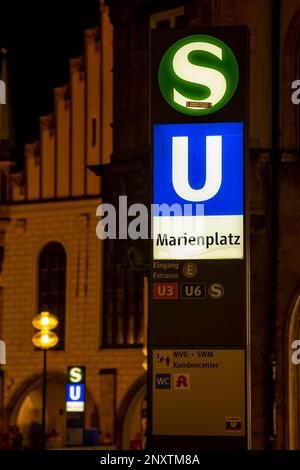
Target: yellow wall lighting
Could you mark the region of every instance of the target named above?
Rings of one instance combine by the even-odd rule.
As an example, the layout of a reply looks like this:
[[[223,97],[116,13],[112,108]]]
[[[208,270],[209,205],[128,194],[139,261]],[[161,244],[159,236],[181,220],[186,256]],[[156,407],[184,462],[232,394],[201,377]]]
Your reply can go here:
[[[47,311],[44,311],[34,317],[32,323],[35,328],[40,330],[44,328],[46,328],[49,330],[55,329],[58,324],[58,320],[56,316]]]
[[[35,316],[32,322],[33,326],[40,331],[34,334],[32,338],[32,341],[35,346],[41,349],[50,349],[56,346],[58,342],[59,338],[55,332],[51,331],[53,329],[58,325],[58,321],[57,317],[49,312],[45,311]]]
[[[32,341],[34,345],[35,346],[42,349],[50,349],[54,347],[58,342],[58,337],[55,332],[47,331],[46,332],[42,330],[42,331],[35,333],[33,337],[32,336]]]

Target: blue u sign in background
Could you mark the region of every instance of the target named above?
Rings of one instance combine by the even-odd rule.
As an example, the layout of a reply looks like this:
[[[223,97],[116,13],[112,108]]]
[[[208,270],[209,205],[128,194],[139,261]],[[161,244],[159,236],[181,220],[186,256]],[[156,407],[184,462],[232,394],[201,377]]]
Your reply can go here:
[[[178,124],[154,124],[154,137],[153,141],[154,147],[154,204],[192,204],[195,215],[194,206],[200,203],[204,205],[204,215],[243,215],[243,123],[238,121],[233,123]],[[153,215],[160,215],[157,211]]]
[[[73,402],[84,401],[84,384],[78,384],[68,383],[67,386],[66,397],[66,401],[69,402]]]

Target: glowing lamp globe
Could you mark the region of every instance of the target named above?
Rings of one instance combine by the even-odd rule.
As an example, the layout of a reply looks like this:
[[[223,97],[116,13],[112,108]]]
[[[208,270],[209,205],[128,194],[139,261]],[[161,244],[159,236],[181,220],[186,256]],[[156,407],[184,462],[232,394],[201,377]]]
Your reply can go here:
[[[38,348],[43,349],[50,349],[56,346],[58,342],[59,339],[57,335],[53,332],[46,329],[33,334],[35,335],[32,337],[32,341],[34,345]]]
[[[32,322],[33,326],[37,329],[41,330],[46,328],[47,330],[51,330],[55,328],[58,324],[58,320],[56,316],[47,311],[44,311],[39,314],[35,316]]]

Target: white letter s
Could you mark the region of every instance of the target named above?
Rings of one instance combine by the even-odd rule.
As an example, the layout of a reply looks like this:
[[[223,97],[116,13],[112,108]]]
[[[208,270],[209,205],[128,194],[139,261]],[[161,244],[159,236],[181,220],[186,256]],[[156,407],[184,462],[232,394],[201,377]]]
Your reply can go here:
[[[216,105],[223,97],[226,91],[226,81],[224,75],[220,72],[211,68],[192,64],[188,59],[189,54],[194,51],[205,51],[210,53],[222,60],[222,49],[215,45],[204,42],[195,42],[181,47],[174,56],[173,61],[173,67],[174,71],[178,77],[189,82],[201,84],[207,86],[210,90],[210,95],[204,100],[199,101],[202,102],[211,102],[212,106]],[[186,102],[190,100],[190,98],[183,95],[174,88],[174,101],[178,104],[186,108]]]

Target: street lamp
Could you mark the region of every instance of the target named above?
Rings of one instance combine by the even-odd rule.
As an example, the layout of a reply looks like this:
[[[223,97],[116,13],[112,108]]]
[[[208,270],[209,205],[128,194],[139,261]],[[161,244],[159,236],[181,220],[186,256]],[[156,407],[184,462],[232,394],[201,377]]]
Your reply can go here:
[[[34,317],[32,323],[34,327],[40,331],[36,332],[32,337],[32,341],[35,346],[43,351],[43,378],[42,401],[42,442],[43,448],[45,448],[46,440],[46,396],[47,374],[47,358],[46,354],[48,349],[55,347],[59,339],[55,332],[51,331],[53,329],[58,325],[58,320],[55,315],[52,314],[47,311],[44,311]]]

